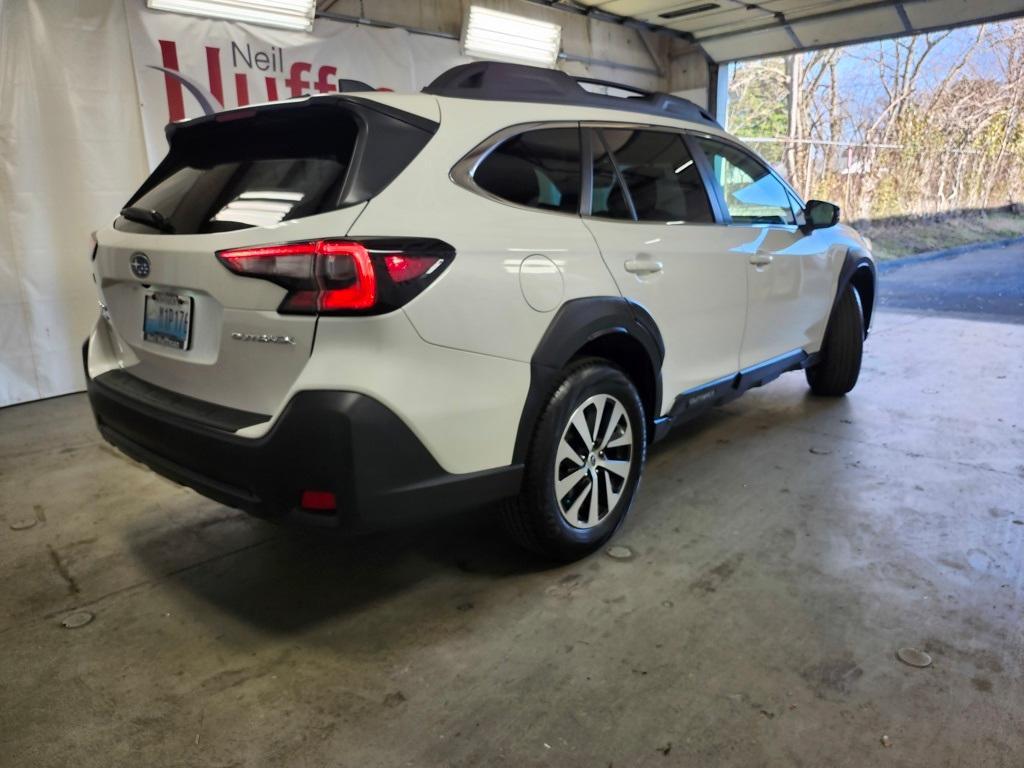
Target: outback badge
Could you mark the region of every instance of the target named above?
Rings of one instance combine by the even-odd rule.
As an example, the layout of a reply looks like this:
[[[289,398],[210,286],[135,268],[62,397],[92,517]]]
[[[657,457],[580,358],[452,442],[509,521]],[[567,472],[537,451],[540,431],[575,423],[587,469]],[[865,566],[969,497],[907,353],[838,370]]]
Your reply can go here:
[[[231,335],[232,340],[251,342],[295,345],[295,341],[291,336],[285,335],[257,334],[237,332],[233,332]]]

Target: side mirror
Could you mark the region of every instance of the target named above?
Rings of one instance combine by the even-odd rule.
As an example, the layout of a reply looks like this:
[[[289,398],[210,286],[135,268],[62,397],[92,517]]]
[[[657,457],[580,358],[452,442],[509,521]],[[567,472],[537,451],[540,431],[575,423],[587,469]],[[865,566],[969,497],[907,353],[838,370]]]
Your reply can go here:
[[[813,230],[831,227],[838,223],[840,214],[840,210],[838,206],[828,202],[817,200],[811,200],[807,202],[804,213],[805,215],[806,223],[803,228],[805,232],[809,232]]]

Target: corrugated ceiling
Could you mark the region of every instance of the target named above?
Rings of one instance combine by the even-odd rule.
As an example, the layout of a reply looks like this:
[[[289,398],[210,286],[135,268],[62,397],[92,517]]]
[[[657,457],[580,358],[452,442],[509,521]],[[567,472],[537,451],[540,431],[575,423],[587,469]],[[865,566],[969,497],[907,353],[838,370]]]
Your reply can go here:
[[[719,62],[789,53],[794,51],[855,43],[932,30],[1024,16],[1024,0],[572,0],[572,5],[599,13],[620,16],[683,33],[701,46],[711,58]],[[556,0],[547,4],[558,7],[564,0]]]

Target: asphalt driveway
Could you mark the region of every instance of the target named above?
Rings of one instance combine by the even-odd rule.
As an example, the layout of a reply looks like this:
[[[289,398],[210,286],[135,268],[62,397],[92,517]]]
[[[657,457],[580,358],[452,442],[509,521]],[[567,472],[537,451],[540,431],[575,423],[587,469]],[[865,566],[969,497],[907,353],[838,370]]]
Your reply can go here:
[[[1001,322],[1024,323],[1024,240],[1010,245],[978,248],[953,256],[925,260],[911,259],[879,263],[879,306],[883,308],[944,314]]]

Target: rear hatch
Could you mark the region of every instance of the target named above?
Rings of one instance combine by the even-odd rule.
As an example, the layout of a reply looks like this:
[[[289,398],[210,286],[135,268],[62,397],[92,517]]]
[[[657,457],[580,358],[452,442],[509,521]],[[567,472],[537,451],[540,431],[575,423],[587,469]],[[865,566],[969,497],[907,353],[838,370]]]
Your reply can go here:
[[[437,124],[422,117],[364,99],[338,95],[232,111],[168,127],[170,153],[127,204],[112,228],[98,232],[94,270],[100,294],[118,340],[118,364],[134,377],[176,393],[223,406],[266,415],[275,414],[310,356],[320,306],[303,302],[292,284],[295,270],[304,268],[297,257],[258,262],[277,271],[273,274],[243,275],[224,254],[246,254],[238,249],[298,242],[311,243],[344,237],[368,201],[396,177],[432,136]]]

